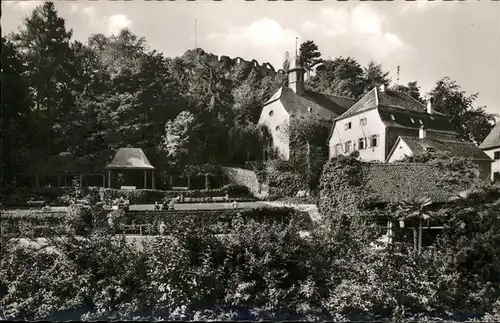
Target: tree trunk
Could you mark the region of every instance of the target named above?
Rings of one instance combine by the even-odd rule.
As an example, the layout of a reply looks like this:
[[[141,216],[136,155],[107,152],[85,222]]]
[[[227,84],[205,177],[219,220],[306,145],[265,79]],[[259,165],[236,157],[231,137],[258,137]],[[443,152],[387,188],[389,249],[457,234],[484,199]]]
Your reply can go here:
[[[415,226],[413,226],[412,231],[413,229],[414,251],[417,251],[418,249],[418,236],[417,227]]]

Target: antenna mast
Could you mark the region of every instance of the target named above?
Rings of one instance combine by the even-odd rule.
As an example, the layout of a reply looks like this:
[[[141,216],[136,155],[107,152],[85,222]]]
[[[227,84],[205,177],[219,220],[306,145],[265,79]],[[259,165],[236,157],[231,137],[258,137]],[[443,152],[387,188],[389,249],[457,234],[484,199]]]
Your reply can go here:
[[[298,54],[298,37],[296,37],[295,55],[297,58]]]
[[[195,29],[194,33],[195,31],[195,49],[199,48],[198,47],[197,42],[197,19],[195,18],[194,25]]]

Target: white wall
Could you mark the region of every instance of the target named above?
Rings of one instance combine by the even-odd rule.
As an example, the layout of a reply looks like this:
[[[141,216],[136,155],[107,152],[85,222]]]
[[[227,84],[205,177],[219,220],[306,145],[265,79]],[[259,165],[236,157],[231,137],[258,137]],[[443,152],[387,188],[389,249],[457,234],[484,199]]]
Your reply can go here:
[[[495,161],[492,162],[491,165],[491,179],[493,180],[495,171],[496,172],[500,172],[500,160],[495,160],[494,159],[494,153],[496,152],[500,152],[500,147],[492,149],[486,150],[484,150],[484,151],[489,157]]]
[[[289,158],[289,138],[287,132],[287,126],[289,122],[289,115],[283,106],[280,100],[277,100],[264,107],[261,113],[258,124],[263,124],[267,126],[272,136],[273,142],[273,146],[277,148],[282,158],[287,159]],[[273,112],[272,116],[268,115],[271,111]],[[277,131],[276,127],[280,127]]]
[[[334,127],[332,136],[329,142],[329,157],[332,158],[335,154],[335,146],[338,144],[342,144],[342,152],[344,152],[344,146],[345,142],[350,141],[356,144],[356,148],[359,152],[361,159],[369,161],[377,160],[380,161],[385,161],[385,147],[386,143],[385,136],[385,126],[381,119],[377,109],[374,109],[336,122]],[[360,150],[358,150],[358,139],[366,136],[368,145],[370,146],[370,137],[373,135],[379,135],[378,144],[376,147],[371,147]],[[352,128],[348,130],[345,130],[345,124],[351,121]],[[361,125],[360,120],[365,117],[367,121],[366,125]]]
[[[407,156],[413,156],[413,152],[411,150],[404,141],[400,140],[396,143],[396,145],[390,156],[388,156],[388,162],[390,163],[401,160],[402,159]]]

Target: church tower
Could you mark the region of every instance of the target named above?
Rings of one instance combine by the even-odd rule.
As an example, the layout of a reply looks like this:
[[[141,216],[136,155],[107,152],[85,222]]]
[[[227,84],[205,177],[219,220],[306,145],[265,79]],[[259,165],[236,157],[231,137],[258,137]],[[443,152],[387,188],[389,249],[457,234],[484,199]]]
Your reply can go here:
[[[304,81],[305,69],[303,68],[297,55],[290,61],[288,73],[288,86],[297,94],[302,94],[304,91]]]

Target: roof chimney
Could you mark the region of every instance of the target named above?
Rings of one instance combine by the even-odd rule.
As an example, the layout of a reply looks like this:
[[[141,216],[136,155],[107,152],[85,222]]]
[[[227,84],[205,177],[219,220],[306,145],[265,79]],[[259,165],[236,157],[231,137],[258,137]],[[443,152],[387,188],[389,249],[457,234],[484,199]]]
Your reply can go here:
[[[423,125],[420,127],[419,134],[419,139],[425,139],[426,137],[426,131],[424,126]]]
[[[385,84],[381,84],[379,88],[381,92],[385,92]]]
[[[431,96],[427,102],[427,113],[429,114],[433,114],[433,109],[432,102],[433,104],[433,99]]]

